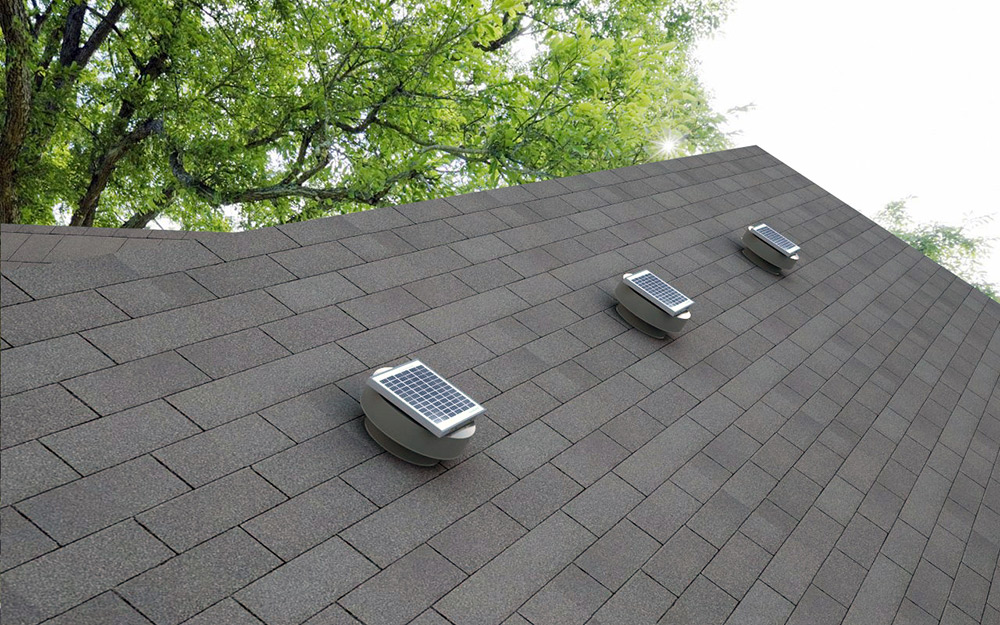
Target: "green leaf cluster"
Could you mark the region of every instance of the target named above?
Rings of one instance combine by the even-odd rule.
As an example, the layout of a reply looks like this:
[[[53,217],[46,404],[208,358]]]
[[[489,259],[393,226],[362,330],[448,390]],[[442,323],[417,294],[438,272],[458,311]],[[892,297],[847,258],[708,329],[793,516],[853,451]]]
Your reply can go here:
[[[724,149],[729,143],[691,67],[690,44],[719,25],[728,3],[714,0],[437,0],[54,0],[48,5],[29,0],[29,23],[36,28],[34,55],[35,86],[30,135],[16,162],[21,222],[54,223],[58,217],[86,225],[118,226],[144,216],[166,216],[188,229],[251,228],[656,160],[653,144],[665,131],[682,138],[676,154]],[[85,62],[61,62],[70,20],[84,8],[79,49],[115,15],[109,34]]]
[[[908,212],[906,203],[909,198],[889,202],[876,216],[876,220],[888,230],[908,244],[938,263],[995,300],[1000,301],[1000,287],[990,282],[982,268],[983,262],[989,256],[993,239],[974,235],[975,229],[989,222],[991,217],[966,218],[961,225],[955,226],[935,222],[923,223],[914,222]]]

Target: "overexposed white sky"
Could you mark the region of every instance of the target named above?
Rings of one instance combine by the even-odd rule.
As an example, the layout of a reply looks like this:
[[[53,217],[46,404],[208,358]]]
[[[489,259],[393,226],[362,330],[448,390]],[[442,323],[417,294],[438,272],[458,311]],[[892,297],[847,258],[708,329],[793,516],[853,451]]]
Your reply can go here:
[[[857,210],[871,217],[889,201],[915,195],[908,203],[914,219],[958,223],[964,214],[994,214],[994,220],[976,233],[1000,238],[1000,40],[995,31],[1000,19],[1000,3],[968,0],[943,3],[895,0],[820,2],[796,0],[736,0],[735,10],[714,37],[700,43],[696,52],[702,84],[712,93],[716,111],[753,102],[756,108],[735,118],[727,129],[742,131],[735,145],[758,145]],[[992,282],[1000,284],[1000,244],[997,240],[987,271]]]

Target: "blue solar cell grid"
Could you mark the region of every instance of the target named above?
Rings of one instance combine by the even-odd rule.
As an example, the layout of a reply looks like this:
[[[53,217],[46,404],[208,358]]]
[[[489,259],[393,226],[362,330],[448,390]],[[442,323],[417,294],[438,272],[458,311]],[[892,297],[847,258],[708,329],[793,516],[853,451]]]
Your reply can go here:
[[[753,228],[755,233],[763,240],[787,255],[793,254],[801,248],[796,244],[773,229],[765,224],[761,224]]]
[[[651,272],[647,272],[631,276],[628,281],[640,288],[642,292],[662,306],[672,312],[677,312],[692,303],[689,298]]]
[[[427,419],[435,423],[442,423],[476,406],[476,404],[438,375],[423,365],[419,365],[379,380],[382,385],[407,403]]]

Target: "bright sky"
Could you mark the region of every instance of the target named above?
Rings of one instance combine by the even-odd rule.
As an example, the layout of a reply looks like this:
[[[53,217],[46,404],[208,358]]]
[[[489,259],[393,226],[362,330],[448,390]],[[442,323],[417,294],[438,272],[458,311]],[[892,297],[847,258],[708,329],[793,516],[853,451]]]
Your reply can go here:
[[[735,145],[757,144],[829,192],[870,217],[889,201],[913,195],[908,204],[914,219],[958,223],[964,214],[994,214],[993,222],[976,232],[1000,238],[1000,37],[995,36],[1000,17],[1000,3],[977,0],[958,0],[946,4],[908,0],[805,2],[801,0],[736,0],[735,10],[714,38],[699,44],[700,75],[706,88],[714,94],[714,108],[721,111],[752,102],[756,110],[741,114],[728,129],[742,131]],[[996,241],[987,271],[993,283],[1000,283],[1000,243]]]

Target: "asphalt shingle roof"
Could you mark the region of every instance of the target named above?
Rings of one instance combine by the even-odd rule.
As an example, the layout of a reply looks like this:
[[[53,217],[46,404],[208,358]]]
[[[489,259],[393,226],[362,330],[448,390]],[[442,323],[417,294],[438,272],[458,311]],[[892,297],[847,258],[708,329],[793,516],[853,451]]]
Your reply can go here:
[[[7,226],[2,229],[2,558],[3,623],[391,624],[786,623],[998,622],[1000,530],[1000,307],[762,150],[745,148],[237,234],[123,232]],[[411,357],[421,357],[487,407],[465,457],[427,469],[406,465],[385,453],[363,432],[357,400],[365,374]],[[656,341],[622,324],[610,295],[622,272],[648,266],[696,300],[691,322],[673,340]],[[739,254],[741,228],[763,219],[801,244],[801,262],[783,278],[766,274]]]

